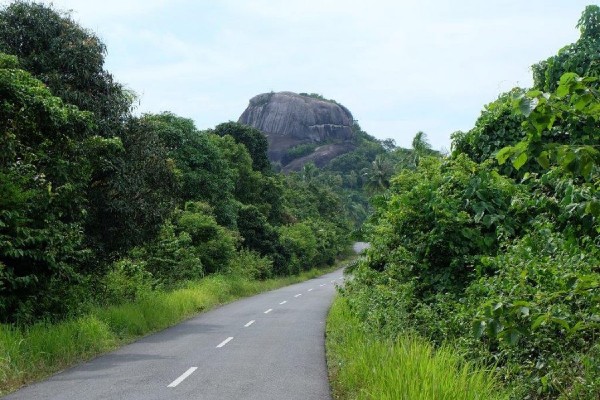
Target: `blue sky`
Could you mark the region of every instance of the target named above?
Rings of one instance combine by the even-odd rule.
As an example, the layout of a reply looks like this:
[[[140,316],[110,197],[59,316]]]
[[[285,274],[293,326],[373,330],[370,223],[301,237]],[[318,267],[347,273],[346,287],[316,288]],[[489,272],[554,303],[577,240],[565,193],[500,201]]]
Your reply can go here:
[[[531,65],[556,53],[561,47],[577,40],[579,34],[575,26],[588,1],[570,0],[492,0],[486,1],[464,0],[373,0],[369,1],[337,0],[168,0],[106,0],[100,1],[52,0],[56,9],[73,10],[73,18],[83,26],[95,32],[107,45],[106,69],[140,97],[137,113],[169,111],[194,120],[200,129],[238,118],[254,95],[270,91],[314,92],[336,100],[349,108],[364,130],[378,138],[394,138],[399,146],[408,147],[416,131],[423,130],[435,148],[449,149],[451,132],[471,128],[484,105],[513,86],[531,86]]]

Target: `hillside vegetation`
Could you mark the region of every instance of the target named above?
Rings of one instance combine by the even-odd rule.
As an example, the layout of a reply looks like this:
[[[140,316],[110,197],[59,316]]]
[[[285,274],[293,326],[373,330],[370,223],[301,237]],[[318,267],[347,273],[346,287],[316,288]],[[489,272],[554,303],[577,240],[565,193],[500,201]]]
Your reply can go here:
[[[385,356],[410,338],[421,338],[439,349],[441,359],[450,348],[466,362],[493,371],[492,378],[502,383],[510,399],[600,399],[600,90],[600,7],[588,6],[579,21],[580,39],[534,67],[534,88],[516,88],[485,107],[472,130],[453,134],[453,151],[449,157],[413,157],[414,163],[394,163],[395,173],[391,179],[378,181],[385,190],[371,199],[375,210],[365,229],[372,246],[354,270],[335,307],[347,307],[352,323],[347,325],[330,322],[334,340],[328,345],[339,370],[336,376],[345,377],[338,390],[344,398],[415,398],[390,383],[400,376],[390,376],[387,385],[372,385],[393,368],[412,368],[412,362],[425,356],[414,350],[410,359],[399,357],[390,364]],[[373,344],[371,349],[386,344],[371,365],[353,353],[353,347],[338,346],[338,342],[357,336]],[[361,374],[344,374],[349,369],[362,370]],[[433,362],[430,372],[435,373],[441,364]],[[355,325],[354,333],[339,332]],[[433,398],[471,398],[464,395]],[[454,393],[467,393],[457,385]]]

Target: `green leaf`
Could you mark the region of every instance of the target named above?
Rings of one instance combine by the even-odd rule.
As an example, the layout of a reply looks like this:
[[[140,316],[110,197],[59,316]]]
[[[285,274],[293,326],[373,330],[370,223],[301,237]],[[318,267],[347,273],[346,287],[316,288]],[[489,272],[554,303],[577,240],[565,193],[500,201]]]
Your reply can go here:
[[[562,75],[559,80],[559,85],[571,85],[577,82],[577,81],[579,77],[576,73],[571,72],[567,72]]]
[[[587,202],[586,204],[585,213],[593,216],[596,217],[600,216],[600,201],[590,200],[592,201]]]
[[[559,98],[563,98],[567,96],[570,92],[570,90],[569,86],[565,85],[561,85],[557,88],[556,92],[556,96]]]
[[[531,326],[532,331],[533,330],[537,329],[540,325],[544,323],[548,320],[548,316],[545,314],[541,314],[543,315],[539,315],[534,321]]]
[[[548,169],[550,166],[549,158],[548,153],[547,151],[543,151],[536,157],[536,161],[545,169]]]
[[[484,215],[485,210],[483,210],[479,212],[474,216],[474,221],[477,223],[479,223]]]
[[[534,98],[539,96],[543,94],[543,92],[539,90],[531,90],[527,92],[527,96],[530,98]]]
[[[569,331],[570,329],[570,327],[568,323],[565,319],[557,317],[553,317],[552,316],[551,321],[561,326],[566,330]]]
[[[539,103],[539,99],[537,98],[521,97],[518,104],[519,106],[519,110],[525,117],[529,117],[529,116],[535,109]]]
[[[574,108],[579,111],[580,111],[586,108],[594,99],[592,95],[588,93],[588,94],[582,96],[577,99],[574,104]]]
[[[575,153],[570,149],[565,146],[565,150],[562,157],[560,159],[560,165],[566,168],[567,167],[574,161],[575,161],[577,157]]]
[[[481,338],[484,332],[486,325],[484,321],[478,320],[476,320],[472,322],[472,331],[473,337],[477,339]]]
[[[572,335],[581,330],[585,329],[586,327],[585,323],[582,321],[578,321],[569,331],[569,335]]]
[[[490,336],[495,337],[497,337],[504,329],[504,327],[500,321],[496,320],[491,320],[488,325],[488,330],[490,334]]]
[[[518,170],[527,162],[528,158],[527,154],[524,152],[517,157],[517,158],[512,161],[512,165]]]
[[[581,166],[581,173],[583,177],[587,180],[591,179],[592,172],[593,170],[594,164],[593,160],[589,159]]]
[[[509,157],[513,154],[514,149],[512,146],[508,146],[503,148],[496,154],[496,158],[499,164],[502,165],[506,162]]]
[[[512,329],[510,332],[509,337],[509,341],[510,345],[514,346],[514,345],[518,344],[519,340],[521,336],[520,332],[515,329]]]
[[[535,128],[538,134],[541,134],[544,130],[548,130],[552,128],[556,119],[556,115],[552,114],[544,113],[537,113],[533,114],[529,120]]]
[[[515,153],[519,153],[519,154],[526,151],[528,149],[529,145],[530,144],[526,141],[521,141],[514,146],[514,149]]]

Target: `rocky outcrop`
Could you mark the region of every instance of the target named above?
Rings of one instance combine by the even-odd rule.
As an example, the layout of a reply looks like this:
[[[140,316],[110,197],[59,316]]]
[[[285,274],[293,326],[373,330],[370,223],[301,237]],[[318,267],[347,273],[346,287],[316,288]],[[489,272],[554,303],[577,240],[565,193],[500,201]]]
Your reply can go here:
[[[312,157],[319,160],[319,164],[323,164],[333,157],[348,151],[350,142],[353,137],[352,129],[353,117],[349,110],[343,106],[331,101],[324,100],[307,95],[301,95],[290,92],[280,92],[278,93],[266,93],[258,95],[252,98],[249,105],[240,117],[238,122],[252,126],[262,131],[267,137],[269,144],[269,157],[272,162],[280,162],[289,149],[300,144],[324,144],[335,145],[322,150],[322,155]],[[300,168],[303,163],[295,160],[294,169]],[[303,157],[309,161],[313,161],[310,156]]]
[[[306,164],[311,162],[315,164],[317,167],[322,168],[330,161],[334,158],[338,156],[349,152],[355,150],[356,146],[350,143],[339,143],[335,144],[330,144],[317,147],[312,153],[302,157],[293,160],[284,166],[281,170],[285,173],[293,171],[298,171]]]

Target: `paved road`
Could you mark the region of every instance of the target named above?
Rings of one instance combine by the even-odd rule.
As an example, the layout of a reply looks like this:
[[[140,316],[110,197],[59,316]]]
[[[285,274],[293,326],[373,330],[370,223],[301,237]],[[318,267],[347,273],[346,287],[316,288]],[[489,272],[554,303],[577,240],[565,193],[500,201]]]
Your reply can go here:
[[[221,400],[236,399],[284,400],[303,399],[327,400],[331,398],[325,359],[324,334],[326,315],[335,292],[334,285],[341,282],[342,270],[321,277],[238,301],[200,315],[174,327],[142,339],[130,345],[54,376],[48,380],[25,388],[6,397],[5,400],[28,399],[54,399],[58,400],[107,399],[217,399]]]
[[[366,250],[366,249],[370,248],[370,243],[366,242],[355,242],[353,245],[353,249],[355,253],[359,254]]]

